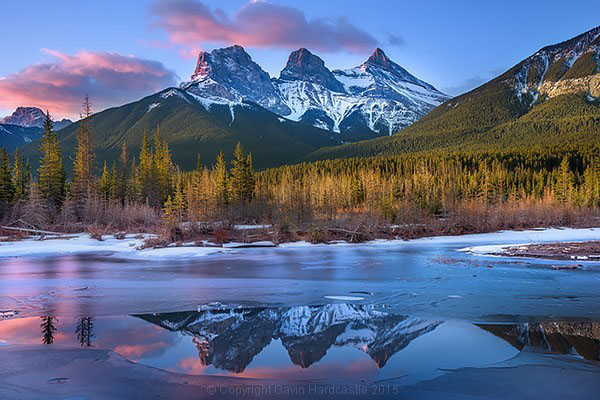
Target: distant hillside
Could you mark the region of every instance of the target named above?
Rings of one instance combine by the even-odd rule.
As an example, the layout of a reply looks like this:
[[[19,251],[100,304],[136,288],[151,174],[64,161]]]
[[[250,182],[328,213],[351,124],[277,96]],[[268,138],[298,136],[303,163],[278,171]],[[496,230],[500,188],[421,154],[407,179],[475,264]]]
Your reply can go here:
[[[10,152],[14,151],[15,149],[40,138],[41,134],[41,129],[37,127],[26,127],[10,124],[0,123],[0,148],[4,148]]]
[[[242,102],[226,104],[206,103],[180,89],[170,88],[135,102],[103,111],[91,116],[89,121],[92,128],[92,137],[98,159],[111,162],[117,158],[123,141],[127,142],[131,154],[137,156],[145,128],[151,138],[159,125],[163,139],[168,143],[175,163],[183,169],[191,169],[195,167],[198,153],[204,165],[213,165],[219,151],[223,150],[228,158],[232,157],[233,149],[238,141],[253,155],[255,167],[262,168],[283,164],[309,153],[322,146],[328,146],[341,143],[334,138],[335,133],[285,119],[253,103]],[[76,147],[76,133],[79,121],[58,132],[60,144],[66,160],[72,155]],[[24,147],[24,152],[34,166],[39,158],[38,143],[33,143]],[[64,163],[70,169],[71,161]]]
[[[586,143],[598,141],[600,130],[600,55],[600,26],[567,41],[543,48],[493,80],[465,94],[449,100],[435,109],[416,123],[391,137],[385,137],[318,150],[304,159],[309,160],[361,156],[382,155],[424,150],[469,147],[498,148],[515,145],[520,146],[543,144],[566,144],[571,141]]]

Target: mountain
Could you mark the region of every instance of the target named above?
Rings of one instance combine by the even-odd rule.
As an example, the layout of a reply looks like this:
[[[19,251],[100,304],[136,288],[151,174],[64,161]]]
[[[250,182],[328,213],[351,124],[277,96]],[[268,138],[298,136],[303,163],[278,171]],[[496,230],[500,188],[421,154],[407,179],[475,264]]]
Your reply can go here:
[[[393,136],[321,149],[305,158],[310,160],[362,156],[388,155],[433,149],[458,150],[469,148],[491,149],[509,146],[554,145],[565,145],[571,143],[588,143],[597,141],[597,133],[600,128],[600,26],[564,42],[543,48],[494,79],[469,92],[446,101],[417,122]]]
[[[213,365],[217,368],[238,373],[244,371],[254,358],[273,340],[279,340],[288,353],[291,363],[306,368],[322,359],[332,346],[352,346],[367,353],[379,368],[382,368],[391,356],[404,348],[413,340],[435,329],[441,322],[384,313],[376,310],[369,306],[342,304],[332,304],[323,306],[309,306],[282,308],[232,309],[208,310],[199,312],[139,315],[138,317],[167,329],[181,332],[185,335],[190,335],[198,351],[200,361],[204,365]]]
[[[5,148],[7,151],[12,152],[17,148],[34,141],[41,137],[42,130],[37,127],[27,127],[4,123],[0,123],[0,148]]]
[[[260,168],[283,164],[315,150],[320,147],[340,143],[334,133],[285,119],[255,103],[242,100],[215,101],[178,88],[169,88],[135,102],[102,111],[89,117],[94,148],[99,160],[107,160],[108,165],[117,159],[122,143],[126,141],[131,155],[138,155],[144,131],[148,131],[150,139],[159,125],[162,138],[168,143],[175,163],[183,169],[191,169],[195,167],[198,153],[204,165],[213,165],[220,150],[225,152],[226,160],[231,158],[235,145],[239,141],[247,151],[252,153],[255,167]],[[79,121],[57,132],[65,161],[65,166],[69,167],[73,164],[67,160],[76,150],[76,133]],[[33,143],[24,147],[24,153],[32,163],[33,168],[39,157],[39,144]]]
[[[1,121],[2,124],[7,124],[25,127],[32,127],[43,128],[43,124],[45,120],[46,116],[45,112],[36,107],[18,107],[11,116],[4,117]],[[60,121],[54,121],[54,129],[59,130],[73,123],[70,119],[64,119]]]
[[[41,138],[43,124],[47,115],[42,110],[36,107],[18,107],[11,115],[5,117],[0,120],[0,148],[5,148],[10,152],[17,148]],[[73,123],[69,119],[64,119],[54,123],[55,130],[59,130]]]
[[[425,82],[418,79],[388,58],[378,47],[365,63],[353,69],[331,71],[326,67],[322,59],[303,48],[291,53],[285,67],[278,78],[270,79],[268,74],[247,54],[240,45],[199,53],[197,66],[191,80],[182,84],[181,88],[194,95],[223,103],[245,101],[252,101],[288,119],[336,132],[342,141],[351,141],[391,134],[413,123],[449,97]]]
[[[600,360],[600,324],[595,322],[543,322],[538,323],[507,325],[492,325],[480,324],[479,327],[501,338],[516,348],[520,350],[527,346],[539,348],[563,354],[571,354],[576,353],[588,360]]]

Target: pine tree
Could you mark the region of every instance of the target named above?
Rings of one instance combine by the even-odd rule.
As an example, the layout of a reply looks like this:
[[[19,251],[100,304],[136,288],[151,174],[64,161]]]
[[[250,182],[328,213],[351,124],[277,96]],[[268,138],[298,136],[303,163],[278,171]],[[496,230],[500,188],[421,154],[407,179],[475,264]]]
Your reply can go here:
[[[119,200],[118,188],[119,186],[119,175],[118,173],[116,161],[113,161],[113,162],[110,173],[110,198],[113,200]]]
[[[58,321],[56,317],[50,316],[40,316],[42,322],[40,326],[42,330],[42,344],[50,344],[54,343],[54,335],[57,329],[54,323]]]
[[[139,170],[136,161],[135,157],[133,157],[131,163],[129,180],[127,181],[126,196],[128,201],[133,202],[137,202],[140,197],[141,192],[139,186]]]
[[[167,226],[172,227],[179,225],[184,220],[185,210],[185,201],[182,188],[181,179],[177,179],[177,182],[175,191],[174,196],[168,195],[163,208],[163,217]]]
[[[47,112],[44,124],[40,150],[42,154],[38,171],[39,189],[43,195],[55,209],[59,209],[61,206],[66,194],[66,176],[62,160],[62,156],[56,133],[53,130],[53,124],[49,112]]]
[[[141,200],[153,206],[158,206],[158,200],[156,197],[156,176],[155,174],[153,156],[151,147],[147,137],[147,133],[145,129],[140,152],[138,169],[139,179],[139,193]]]
[[[231,193],[232,201],[241,204],[248,204],[252,200],[255,184],[254,172],[252,166],[252,159],[250,154],[248,157],[245,156],[243,148],[239,142],[238,142],[235,148],[234,153],[233,167],[231,171]]]
[[[117,193],[118,198],[123,206],[124,205],[127,194],[128,165],[129,156],[125,140],[122,144],[119,160],[120,167],[121,169],[118,180]]]
[[[48,217],[49,211],[47,205],[47,203],[40,193],[37,182],[30,181],[27,196],[23,209],[23,214],[22,219],[29,224],[39,229],[43,229],[48,222]]]
[[[102,200],[106,202],[108,201],[111,195],[112,178],[108,168],[107,167],[106,161],[104,161],[103,170],[98,186],[98,190]]]
[[[22,155],[20,156],[17,148],[14,155],[13,177],[14,197],[15,201],[20,201],[24,200],[27,196],[31,179],[31,173],[29,164],[27,163]]]
[[[78,321],[76,328],[76,334],[80,344],[80,346],[84,346],[91,347],[92,338],[95,336],[93,332],[93,317],[81,317]]]
[[[157,127],[156,133],[154,136],[154,147],[153,170],[156,189],[156,195],[159,206],[165,203],[167,197],[173,193],[173,177],[175,173],[167,143],[162,141],[160,134],[160,127]]]
[[[78,218],[82,219],[84,215],[88,201],[93,192],[94,179],[92,173],[95,159],[91,137],[90,119],[91,113],[91,105],[88,97],[86,94],[83,104],[83,113],[80,114],[81,120],[78,126],[76,135],[77,143],[76,153],[73,162],[73,176],[70,195],[74,202],[75,212]]]
[[[573,174],[570,170],[570,165],[568,156],[564,156],[557,172],[557,179],[555,193],[559,202],[563,204],[566,204],[570,202],[574,182],[574,178]]]
[[[3,147],[0,151],[0,211],[7,208],[12,205],[14,199],[15,193],[15,188],[13,184],[13,180],[11,164],[10,159],[5,149]]]
[[[90,123],[90,118],[92,114],[92,110],[89,97],[86,95],[83,102],[83,111],[80,115],[81,119],[77,128],[77,148],[73,162],[73,180],[71,186],[70,196],[74,203],[75,213],[81,221],[85,213],[89,199],[93,193],[94,178],[92,173],[95,159],[92,141]]]
[[[228,180],[229,180],[227,168],[225,163],[224,158],[223,152],[220,152],[217,158],[217,162],[215,166],[214,171],[215,200],[217,207],[222,208],[229,206],[229,199]]]

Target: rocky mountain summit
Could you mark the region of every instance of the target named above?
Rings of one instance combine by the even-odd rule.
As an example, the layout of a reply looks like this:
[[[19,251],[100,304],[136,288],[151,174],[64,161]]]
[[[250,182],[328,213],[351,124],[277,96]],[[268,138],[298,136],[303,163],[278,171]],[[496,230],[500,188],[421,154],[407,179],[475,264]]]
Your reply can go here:
[[[225,103],[251,101],[287,119],[301,122],[338,133],[341,140],[350,141],[394,133],[417,120],[450,97],[440,92],[431,85],[415,77],[393,61],[380,49],[376,49],[366,62],[356,68],[332,71],[327,68],[323,60],[306,49],[301,48],[291,53],[285,66],[278,78],[271,78],[245,51],[241,46],[234,46],[200,53],[196,68],[190,81],[183,83],[181,87],[204,102]]]
[[[0,122],[1,123],[31,128],[33,127],[42,128],[47,114],[39,108],[35,107],[18,107],[13,113],[12,115],[4,117]],[[67,118],[59,121],[54,121],[54,129],[59,130],[71,124],[73,122]]]

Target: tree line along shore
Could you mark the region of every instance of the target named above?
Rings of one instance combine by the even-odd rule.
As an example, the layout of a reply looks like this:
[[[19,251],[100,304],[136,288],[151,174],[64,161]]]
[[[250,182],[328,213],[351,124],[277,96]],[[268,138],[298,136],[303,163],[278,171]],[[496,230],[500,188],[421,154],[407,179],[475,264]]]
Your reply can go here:
[[[172,161],[168,144],[161,138],[159,126],[144,136],[138,158],[130,155],[126,142],[122,143],[119,160],[109,165],[95,157],[88,119],[83,119],[77,129],[77,148],[70,160],[73,164],[72,178],[68,179],[58,138],[48,113],[40,146],[42,155],[35,177],[26,159],[17,151],[11,156],[3,148],[0,152],[0,226],[67,232],[89,231],[94,234],[124,232],[151,232],[161,234],[151,245],[205,239],[220,243],[231,240],[267,239],[278,242],[302,239],[314,242],[326,242],[337,239],[358,242],[378,238],[408,238],[445,234],[459,234],[549,226],[592,226],[598,224],[600,199],[600,153],[598,145],[514,148],[485,151],[472,149],[444,152],[439,150],[381,157],[338,159],[283,166],[261,171],[254,171],[251,154],[246,155],[241,143],[236,146],[231,163],[226,162],[222,151],[213,167],[203,167],[199,158],[195,171],[182,171]],[[235,224],[268,224],[272,227],[252,236],[232,229]],[[92,115],[87,97],[83,109],[84,118]],[[0,229],[0,234],[14,236],[18,231]]]

